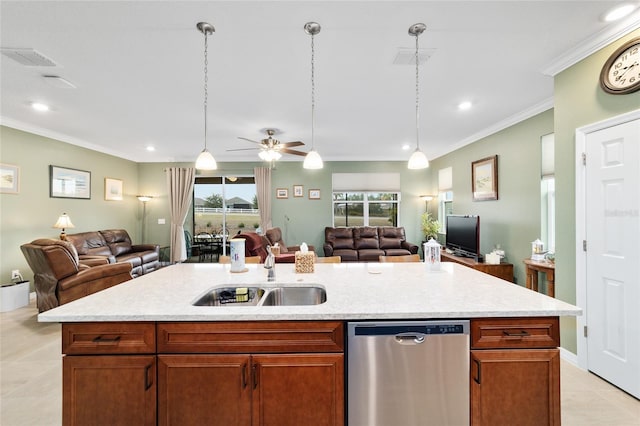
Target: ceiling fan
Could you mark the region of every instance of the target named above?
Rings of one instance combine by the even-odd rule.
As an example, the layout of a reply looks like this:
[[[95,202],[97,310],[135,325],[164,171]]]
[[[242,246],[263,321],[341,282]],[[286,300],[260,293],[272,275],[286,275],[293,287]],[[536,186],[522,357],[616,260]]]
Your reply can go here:
[[[303,156],[307,156],[306,152],[290,149],[292,147],[301,146],[305,144],[300,141],[282,142],[272,137],[280,132],[276,129],[268,128],[264,130],[268,137],[260,141],[256,141],[243,137],[237,137],[240,139],[259,145],[259,147],[251,148],[230,149],[226,151],[260,150],[259,155],[260,158],[265,161],[275,161],[281,158],[283,154],[289,154]]]

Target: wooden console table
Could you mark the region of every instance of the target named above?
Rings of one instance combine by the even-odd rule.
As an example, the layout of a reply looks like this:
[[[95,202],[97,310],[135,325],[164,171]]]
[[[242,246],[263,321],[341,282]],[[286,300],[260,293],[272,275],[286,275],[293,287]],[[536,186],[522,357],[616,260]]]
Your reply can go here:
[[[513,264],[509,263],[491,264],[477,262],[476,260],[469,258],[461,257],[442,251],[441,254],[441,260],[444,262],[452,262],[460,264],[508,281],[512,283],[514,279],[513,268]]]
[[[551,297],[555,297],[555,263],[543,261],[536,261],[529,259],[524,259],[523,261],[526,266],[526,287],[537,292],[538,290],[538,272],[546,273],[547,287],[547,295]]]

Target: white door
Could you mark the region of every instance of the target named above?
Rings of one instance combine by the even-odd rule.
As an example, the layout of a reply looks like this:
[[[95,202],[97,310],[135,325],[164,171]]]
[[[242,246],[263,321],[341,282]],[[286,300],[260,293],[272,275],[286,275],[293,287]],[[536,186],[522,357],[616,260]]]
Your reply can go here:
[[[640,119],[587,134],[586,140],[586,168],[585,172],[586,194],[586,265],[587,341],[588,369],[634,396],[640,398],[640,148]]]

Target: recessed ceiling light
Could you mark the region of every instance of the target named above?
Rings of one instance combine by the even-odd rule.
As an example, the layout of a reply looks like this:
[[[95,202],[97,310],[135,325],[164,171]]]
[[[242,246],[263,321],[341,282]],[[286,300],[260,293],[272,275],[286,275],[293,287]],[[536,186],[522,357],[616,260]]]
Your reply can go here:
[[[49,106],[45,104],[36,102],[31,103],[31,105],[34,110],[43,112],[45,111],[49,111]]]
[[[406,143],[402,145],[402,150],[405,150],[406,151],[410,149],[412,147],[408,144]]]
[[[152,152],[156,150],[157,149],[153,146],[147,146],[146,149],[147,151]]]
[[[468,101],[463,101],[458,105],[458,109],[461,110],[467,110],[471,108],[472,106],[472,102]]]
[[[617,6],[613,8],[605,14],[604,19],[606,22],[610,22],[618,20],[627,16],[636,8],[636,6],[628,3]]]

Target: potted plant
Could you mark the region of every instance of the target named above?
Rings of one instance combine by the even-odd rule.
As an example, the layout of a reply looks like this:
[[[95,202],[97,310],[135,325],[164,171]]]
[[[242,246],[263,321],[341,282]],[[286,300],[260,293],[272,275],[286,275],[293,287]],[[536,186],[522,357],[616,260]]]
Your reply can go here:
[[[438,221],[432,218],[430,212],[426,212],[421,215],[421,225],[422,231],[425,236],[425,241],[429,241],[430,237],[437,241],[438,237],[438,232],[440,229],[440,225]]]

